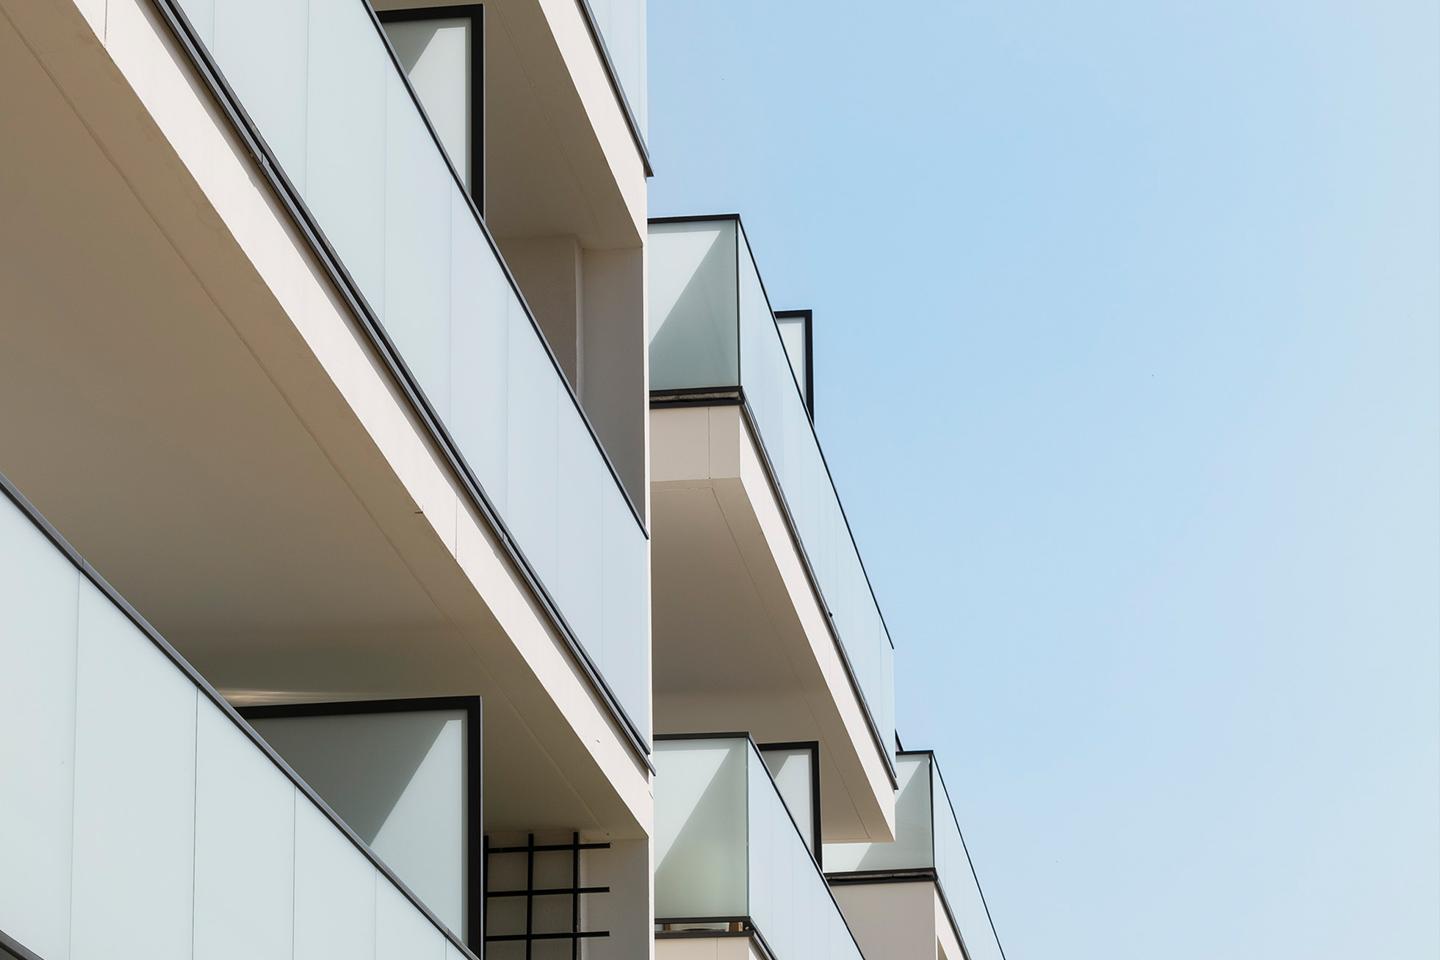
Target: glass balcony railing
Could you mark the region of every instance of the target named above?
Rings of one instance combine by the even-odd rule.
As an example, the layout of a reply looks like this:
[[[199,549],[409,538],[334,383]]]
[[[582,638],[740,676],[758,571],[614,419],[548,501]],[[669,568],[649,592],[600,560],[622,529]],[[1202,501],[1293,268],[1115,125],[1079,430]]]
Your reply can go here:
[[[666,739],[656,743],[655,810],[655,915],[657,925],[675,931],[722,930],[734,923],[746,924],[775,960],[861,960],[861,954],[802,835],[788,811],[754,743],[745,737],[699,737],[687,739]]]
[[[0,931],[39,957],[144,955],[366,957],[389,960],[472,957],[459,938],[443,926],[188,665],[104,584],[0,477],[0,824]]]
[[[643,526],[462,183],[421,110],[366,0],[171,0],[183,8],[192,38],[200,44],[270,152],[294,195],[336,257],[376,330],[439,426],[462,467],[490,505],[524,561],[642,742],[648,741],[650,717],[648,546]]]
[[[739,391],[784,502],[820,596],[874,725],[877,742],[888,761],[894,741],[893,646],[856,546],[739,219],[725,218],[652,222],[648,249],[650,280],[650,385],[653,393],[702,395],[708,392]]]
[[[642,138],[648,137],[648,119],[646,30],[647,0],[585,0],[599,33],[619,85]]]
[[[829,877],[856,880],[872,877],[922,872],[933,875],[970,960],[1005,960],[938,765],[930,751],[906,751],[899,754],[897,764],[900,784],[896,805],[896,841],[888,843],[837,843],[824,845],[824,860]]]

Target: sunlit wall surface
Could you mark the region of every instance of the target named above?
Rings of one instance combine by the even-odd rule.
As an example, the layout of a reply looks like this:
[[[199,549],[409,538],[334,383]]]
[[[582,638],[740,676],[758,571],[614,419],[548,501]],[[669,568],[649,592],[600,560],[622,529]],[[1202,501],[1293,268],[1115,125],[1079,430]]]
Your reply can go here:
[[[860,953],[818,867],[753,743],[745,738],[662,740],[655,745],[655,916],[658,923],[674,920],[698,921],[750,919],[777,960],[861,960]]]
[[[641,736],[648,739],[650,719],[648,555],[646,538],[566,382],[502,264],[495,246],[430,132],[365,0],[178,0],[198,36],[308,208],[531,567]]]
[[[851,534],[756,267],[738,219],[722,219],[651,224],[648,249],[650,285],[650,386],[653,391],[702,391],[708,388],[741,389],[843,649],[850,662],[883,744],[894,744],[893,647]]]
[[[224,710],[6,496],[0,493],[0,735],[0,824],[0,923],[0,929],[43,958],[116,956],[131,952],[151,957],[296,957],[458,958],[466,954],[360,850],[246,733],[240,720]]]
[[[943,780],[931,752],[903,752],[897,758],[900,786],[896,809],[896,841],[888,843],[836,843],[824,845],[824,861],[827,874],[864,873],[902,873],[932,869],[971,960],[1004,960],[997,940]]]

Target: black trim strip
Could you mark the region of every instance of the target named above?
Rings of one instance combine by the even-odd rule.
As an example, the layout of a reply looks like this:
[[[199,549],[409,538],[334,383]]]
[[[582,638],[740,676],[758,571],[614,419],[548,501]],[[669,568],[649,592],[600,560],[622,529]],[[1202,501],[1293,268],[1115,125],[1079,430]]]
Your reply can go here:
[[[610,86],[616,97],[642,162],[644,173],[647,178],[654,176],[646,142],[630,102],[618,77],[618,73],[588,0],[576,0],[591,38],[602,60]]]
[[[133,607],[75,549],[4,474],[0,472],[0,490],[77,570],[97,589],[216,707],[251,741],[372,865],[402,893],[464,956],[478,959],[478,955],[430,911],[427,907],[283,759],[219,692]]]
[[[17,960],[43,960],[40,956],[27,948],[9,936],[2,930],[0,930],[0,957]]]
[[[514,535],[501,519],[454,440],[425,397],[416,380],[354,281],[245,111],[176,0],[151,0],[219,107],[223,111],[316,256],[371,341],[371,346],[427,427],[438,451],[445,457],[477,508],[496,532],[510,558],[541,606],[548,612],[576,664],[607,707],[638,761],[652,774],[649,743],[619,701],[532,566]],[[501,267],[546,350],[556,374],[563,383],[644,537],[650,535],[635,505],[588,420],[487,227],[421,109],[421,117],[472,210]],[[418,108],[418,101],[372,8],[363,3],[403,83]]]
[[[483,734],[481,697],[476,696],[434,697],[271,704],[237,707],[237,713],[247,720],[329,717],[459,710],[464,712],[466,721],[465,771],[467,800],[466,819],[466,891],[465,918],[472,947],[483,942],[484,915],[483,778]]]

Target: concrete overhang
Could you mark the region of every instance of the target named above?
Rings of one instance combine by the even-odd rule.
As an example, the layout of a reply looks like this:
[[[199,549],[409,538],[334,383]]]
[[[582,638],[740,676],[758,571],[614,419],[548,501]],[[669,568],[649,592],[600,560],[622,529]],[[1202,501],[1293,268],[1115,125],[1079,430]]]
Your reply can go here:
[[[742,407],[733,404],[651,409],[652,576],[654,707],[657,733],[748,731],[758,743],[817,740],[821,749],[821,820],[825,841],[893,840],[895,824],[895,787],[890,768],[810,579]]]

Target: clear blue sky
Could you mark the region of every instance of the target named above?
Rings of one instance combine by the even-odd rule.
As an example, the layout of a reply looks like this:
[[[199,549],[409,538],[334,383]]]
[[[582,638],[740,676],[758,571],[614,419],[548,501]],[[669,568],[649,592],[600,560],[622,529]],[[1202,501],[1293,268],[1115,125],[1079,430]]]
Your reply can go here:
[[[899,720],[906,745],[937,748],[1010,960],[1418,959],[1440,957],[1440,182],[1440,7],[1433,0],[1038,3],[1026,0],[854,4],[803,0],[650,0],[651,214],[740,211],[776,306],[816,309],[818,427],[897,645]]]

